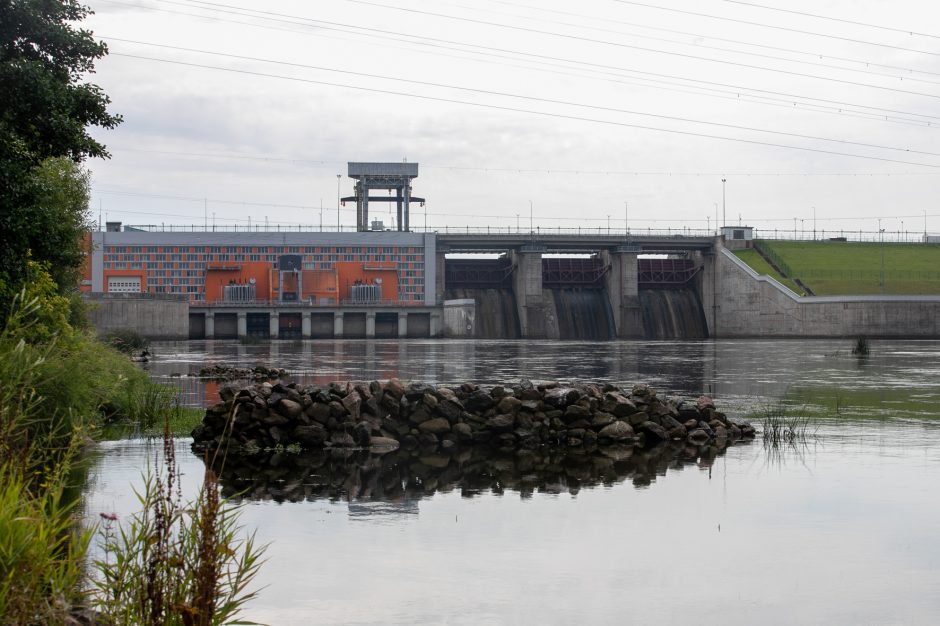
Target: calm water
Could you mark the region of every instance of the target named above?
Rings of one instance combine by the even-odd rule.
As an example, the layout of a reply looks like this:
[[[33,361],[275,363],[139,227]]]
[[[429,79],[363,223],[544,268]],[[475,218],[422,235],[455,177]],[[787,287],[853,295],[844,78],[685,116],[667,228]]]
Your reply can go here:
[[[649,382],[661,391],[688,394],[711,390],[721,407],[738,416],[782,401],[818,418],[817,436],[804,446],[767,451],[758,441],[704,457],[679,447],[637,453],[625,450],[593,455],[423,455],[279,456],[229,471],[222,479],[225,490],[241,493],[243,523],[271,545],[260,583],[267,586],[246,616],[269,624],[567,624],[571,623],[824,624],[935,624],[940,616],[940,342],[874,342],[870,359],[853,359],[848,341],[747,341],[622,343],[370,342],[345,341],[241,345],[232,341],[157,344],[150,374],[179,384],[189,404],[210,402],[218,388],[184,377],[207,363],[280,365],[304,381],[400,377],[434,382],[540,380]],[[89,515],[107,511],[130,515],[135,504],[130,484],[157,450],[143,440],[106,443],[89,488]],[[177,455],[191,489],[199,481],[203,467],[181,439]]]

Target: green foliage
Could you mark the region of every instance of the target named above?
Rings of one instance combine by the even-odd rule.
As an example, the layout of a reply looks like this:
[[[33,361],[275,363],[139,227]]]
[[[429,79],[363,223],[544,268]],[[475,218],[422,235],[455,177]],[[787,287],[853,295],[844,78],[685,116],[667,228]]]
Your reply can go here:
[[[74,329],[69,321],[72,315],[72,304],[69,298],[59,295],[56,284],[48,272],[48,264],[27,260],[27,279],[19,294],[14,296],[12,304],[15,308],[17,301],[23,304],[25,308],[7,318],[4,332],[33,344],[44,344],[56,339],[65,342],[71,342],[75,337]]]
[[[141,335],[133,329],[121,329],[107,332],[100,336],[100,340],[122,353],[129,354],[145,350],[149,347],[149,340]]]
[[[72,288],[82,261],[81,237],[85,228],[88,192],[88,176],[77,163],[86,157],[108,157],[104,147],[88,133],[88,126],[114,128],[122,119],[107,112],[109,98],[95,85],[84,81],[93,70],[95,61],[108,53],[105,44],[95,41],[91,33],[75,26],[91,12],[75,0],[11,0],[0,3],[0,321],[7,316],[13,297],[26,282],[28,252],[34,260],[50,263],[53,278],[62,291]]]
[[[261,564],[260,556],[265,548],[256,545],[253,535],[240,541],[236,511],[221,500],[215,473],[207,467],[203,486],[194,502],[184,502],[180,495],[172,440],[167,433],[164,439],[164,469],[147,475],[143,492],[137,494],[142,511],[123,524],[105,524],[105,558],[94,563],[100,575],[96,582],[94,597],[96,609],[107,616],[113,626],[204,626],[239,623],[235,621],[244,604],[257,595],[248,589]]]
[[[75,501],[64,497],[61,477],[46,476],[42,490],[34,491],[17,467],[8,463],[0,465],[0,588],[0,623],[23,626],[67,623],[71,608],[83,599],[79,584],[84,573],[83,562],[92,532],[75,530],[73,516]]]
[[[122,120],[106,111],[110,100],[98,86],[83,81],[86,76],[94,71],[94,62],[107,54],[107,45],[94,39],[91,32],[74,26],[92,12],[75,0],[11,0],[0,4],[0,40],[3,44],[0,54],[0,93],[3,97],[0,113],[0,139],[7,149],[15,148],[27,154],[37,162],[49,157],[64,156],[77,161],[86,156],[107,157],[104,147],[87,132],[87,126],[114,127]]]

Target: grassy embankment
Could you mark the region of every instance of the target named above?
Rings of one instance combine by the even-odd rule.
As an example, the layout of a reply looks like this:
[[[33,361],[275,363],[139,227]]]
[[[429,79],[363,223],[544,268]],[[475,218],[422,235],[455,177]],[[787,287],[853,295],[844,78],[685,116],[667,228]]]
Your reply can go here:
[[[758,273],[770,275],[798,293],[802,291],[790,279],[799,279],[817,295],[867,295],[878,294],[907,295],[940,295],[940,245],[860,242],[798,241],[782,241],[762,240],[756,243],[765,253],[786,275],[777,272],[753,249],[735,253]]]
[[[170,419],[181,429],[189,426],[194,412],[178,410],[172,389],[154,384],[127,357],[73,327],[65,319],[63,299],[47,294],[47,298],[20,299],[0,332],[0,624],[69,624],[79,607],[92,607],[103,613],[113,626],[149,623],[169,625],[227,623],[253,595],[245,589],[259,566],[259,550],[250,538],[239,540],[232,510],[219,500],[213,472],[207,472],[203,489],[194,502],[182,502],[173,486],[178,479],[172,461],[172,440],[165,436],[165,471],[150,471],[141,500],[142,511],[125,521],[107,516],[106,559],[93,563],[86,562],[87,549],[97,529],[80,516],[86,450],[108,425],[120,424],[139,433],[161,431]]]

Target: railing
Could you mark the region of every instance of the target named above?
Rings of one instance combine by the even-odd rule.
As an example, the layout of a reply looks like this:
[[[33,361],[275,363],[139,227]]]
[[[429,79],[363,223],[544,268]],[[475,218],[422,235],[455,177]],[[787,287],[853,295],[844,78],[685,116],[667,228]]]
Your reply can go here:
[[[482,259],[450,259],[445,264],[445,284],[447,288],[504,288],[510,286],[510,279],[515,266],[507,259],[496,259],[492,260]]]
[[[350,299],[342,299],[338,304],[336,300],[323,303],[316,301],[302,300],[296,301],[258,300],[239,302],[191,300],[190,307],[205,308],[300,308],[335,308],[339,306],[350,307],[420,307],[427,306],[424,301],[404,300],[382,300],[367,302],[358,301]]]
[[[593,287],[603,287],[603,276],[609,271],[610,267],[597,258],[542,258],[542,267],[543,287],[563,287],[570,286]]]
[[[685,226],[666,226],[652,225],[644,227],[590,226],[562,226],[538,225],[531,229],[518,226],[500,225],[441,225],[425,227],[412,226],[411,232],[418,233],[534,236],[571,235],[617,237],[688,237],[705,238],[718,236],[716,229]],[[893,230],[806,229],[801,226],[794,229],[753,227],[753,239],[821,241],[843,237],[846,241],[924,243],[928,232],[903,229]],[[357,233],[355,226],[321,226],[314,224],[279,224],[228,225],[216,226],[201,224],[160,224],[124,225],[125,231],[211,233]],[[383,233],[396,233],[400,231],[367,231]]]
[[[686,285],[701,270],[701,266],[696,267],[693,261],[685,259],[638,259],[638,286],[645,288],[668,287],[680,287]]]

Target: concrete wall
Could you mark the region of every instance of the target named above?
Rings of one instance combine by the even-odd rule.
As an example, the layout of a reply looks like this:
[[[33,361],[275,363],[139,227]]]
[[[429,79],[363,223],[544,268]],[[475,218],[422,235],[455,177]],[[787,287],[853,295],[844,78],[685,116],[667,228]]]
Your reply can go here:
[[[758,274],[729,251],[721,248],[716,256],[717,266],[717,306],[710,332],[712,337],[832,337],[865,335],[872,337],[940,337],[940,296],[852,296],[800,297],[772,278]],[[708,309],[710,303],[703,297],[703,305]]]
[[[189,335],[189,304],[185,299],[166,297],[143,297],[139,294],[89,294],[84,297],[89,306],[89,317],[96,330],[100,333],[128,329],[150,339],[186,339]]]
[[[476,303],[474,299],[457,299],[443,301],[443,336],[449,338],[474,338],[476,331]]]

